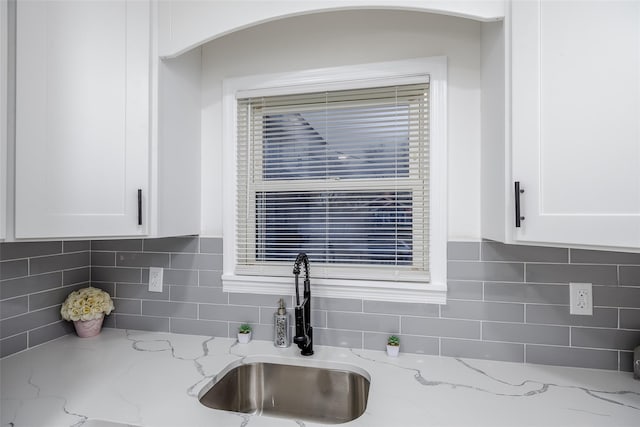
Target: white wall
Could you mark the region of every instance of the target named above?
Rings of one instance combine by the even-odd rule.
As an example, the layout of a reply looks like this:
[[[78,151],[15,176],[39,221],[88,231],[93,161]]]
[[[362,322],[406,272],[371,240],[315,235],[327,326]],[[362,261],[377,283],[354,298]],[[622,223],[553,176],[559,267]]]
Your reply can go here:
[[[481,28],[479,22],[458,18],[414,12],[371,10],[322,13],[280,20],[236,32],[206,44],[203,48],[202,99],[202,236],[222,236],[222,190],[225,182],[222,173],[222,82],[225,78],[257,74],[309,69],[361,63],[443,55],[448,57],[448,76],[449,202],[449,239],[478,239],[480,235],[480,58]]]

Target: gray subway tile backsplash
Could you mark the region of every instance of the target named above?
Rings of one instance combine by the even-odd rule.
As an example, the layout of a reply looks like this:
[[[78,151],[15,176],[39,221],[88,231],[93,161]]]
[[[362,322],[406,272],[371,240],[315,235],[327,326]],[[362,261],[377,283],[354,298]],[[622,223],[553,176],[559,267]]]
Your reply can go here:
[[[91,269],[88,265],[87,267],[78,268],[76,269],[66,270],[62,272],[62,278],[63,286],[66,286],[81,283],[87,283],[90,281],[91,273]]]
[[[30,261],[30,268],[29,270],[31,275],[63,270],[83,267],[90,264],[90,252],[75,252],[72,253],[31,258]]]
[[[0,264],[0,280],[3,280],[21,277],[28,276],[29,272],[29,264],[27,259],[21,259],[17,260],[1,261]]]
[[[140,268],[110,267],[99,267],[91,266],[91,281],[108,282],[141,283],[142,276]]]
[[[0,301],[0,319],[3,319],[16,316],[22,314],[27,313],[29,309],[29,298],[27,295]]]
[[[401,333],[404,334],[438,337],[467,338],[470,339],[480,339],[480,322],[475,321],[452,319],[428,318],[402,316],[401,321]]]
[[[31,330],[60,320],[60,305],[47,308],[0,320],[0,337],[7,337]]]
[[[453,280],[472,280],[495,281],[520,282],[524,280],[524,263],[496,262],[448,261],[448,279]]]
[[[119,240],[91,240],[91,251],[127,251],[138,252],[142,251],[142,239],[121,239]]]
[[[524,344],[520,344],[473,340],[463,340],[459,339],[441,338],[441,355],[445,356],[506,361],[509,362],[524,362]]]
[[[570,249],[571,263],[594,264],[627,265],[625,264],[636,265],[640,265],[640,253],[630,253],[594,250]]]
[[[569,304],[569,287],[566,285],[554,285],[534,283],[504,283],[484,282],[484,301],[491,301],[553,304]]]
[[[619,327],[622,329],[633,329],[640,330],[640,309],[619,309]]]
[[[556,326],[493,322],[483,322],[482,327],[482,340],[507,342],[558,345],[568,346],[570,341],[569,335],[569,327],[563,326]]]
[[[62,253],[62,241],[44,241],[42,242],[17,242],[5,243],[0,245],[0,260],[5,261],[9,260],[42,256]]]
[[[119,315],[116,313],[112,313],[112,315],[106,317],[103,322],[103,327],[106,328],[116,328],[116,317]]]
[[[141,308],[142,304],[142,301],[137,299],[129,299],[113,298],[114,305],[118,314],[131,314],[138,315],[142,314]]]
[[[224,321],[197,320],[191,319],[183,319],[177,318],[175,319],[171,319],[170,326],[170,331],[174,333],[191,334],[219,337],[228,337],[228,322]]]
[[[609,252],[533,246],[514,246],[485,241],[481,242],[450,242],[448,246],[449,270],[447,305],[401,303],[347,298],[312,297],[312,321],[316,344],[383,350],[389,333],[399,334],[402,352],[557,365],[627,370],[632,369],[632,348],[640,343],[640,255]],[[280,295],[226,293],[221,289],[223,239],[187,236],[175,238],[13,243],[0,243],[0,355],[6,356],[73,331],[72,323],[60,320],[59,305],[70,291],[89,284],[107,290],[114,298],[116,310],[105,319],[105,327],[198,334],[215,337],[234,337],[239,323],[253,323],[256,339],[270,340],[273,333],[273,314]],[[569,285],[571,281],[594,283],[594,316],[574,316],[569,314]],[[164,266],[163,293],[148,292],[149,266]],[[283,295],[293,323],[293,296]]]
[[[170,286],[170,300],[174,301],[199,303],[226,304],[230,302],[228,294],[223,292],[221,288],[189,286]]]
[[[91,241],[87,240],[81,240],[77,241],[62,241],[62,251],[65,253],[74,252],[87,251],[91,251]]]
[[[200,270],[198,273],[198,282],[199,286],[218,287],[222,287],[222,282],[221,278],[222,274],[222,271],[217,271]]]
[[[21,351],[27,349],[28,345],[28,335],[26,332],[21,334],[2,339],[0,339],[0,357],[4,357]]]
[[[402,343],[402,352],[431,355],[440,355],[440,339],[432,337],[427,337],[407,335],[400,335],[399,337]],[[371,349],[376,349],[385,348],[385,345],[381,346],[371,347]],[[372,333],[365,333],[365,341],[370,334]],[[383,340],[386,346],[386,340]]]
[[[364,312],[373,313],[393,314],[430,317],[439,317],[440,306],[436,304],[403,303],[399,302],[371,301],[365,301],[363,302],[364,306]]]
[[[562,263],[567,263],[569,258],[569,250],[565,248],[556,248],[535,246],[519,245],[507,245],[502,243],[485,241],[481,243],[481,259],[484,261],[510,261],[533,262]]]
[[[290,309],[293,303],[293,297],[290,295],[278,295],[256,294],[228,293],[228,303],[234,305],[262,306],[267,307],[278,307],[278,302],[281,298],[285,303],[286,307]],[[313,304],[312,307],[317,308]]]
[[[45,274],[28,276],[14,279],[3,280],[0,284],[0,299],[4,299],[22,295],[26,295],[56,288],[61,286],[63,273],[59,272],[54,272]]]
[[[28,338],[29,346],[32,347],[68,334],[73,332],[74,330],[72,323],[62,320],[61,320],[45,326],[30,330],[28,333]]]
[[[112,317],[115,319],[115,326],[120,329],[129,329],[160,332],[169,332],[170,328],[169,324],[170,320],[168,317],[161,317],[143,316],[123,314],[116,314]]]
[[[182,270],[164,269],[163,276],[163,283],[166,284],[178,285],[187,286],[198,286],[198,271],[192,270]]]
[[[208,254],[185,254],[179,253],[175,254],[171,253],[171,268],[176,269],[189,269],[210,270],[214,270],[218,271],[222,270],[222,255]]]
[[[388,315],[361,313],[342,312],[327,312],[327,327],[334,329],[344,329],[362,331],[382,332],[389,334],[398,334],[400,331],[400,317],[395,315]]]
[[[198,237],[171,237],[167,238],[147,239],[143,240],[143,250],[146,252],[156,252],[179,253],[198,253],[199,241]]]
[[[475,281],[457,281],[449,280],[447,284],[447,297],[451,299],[470,300],[483,300],[483,282]]]
[[[91,254],[91,266],[107,266],[114,267],[116,264],[116,252],[92,251]]]
[[[149,316],[154,316],[176,318],[187,318],[196,319],[198,314],[198,308],[197,304],[191,303],[185,303],[165,301],[142,301],[142,315]]]
[[[201,304],[199,307],[199,319],[209,320],[232,321],[244,323],[259,323],[260,317],[259,307],[225,305]]]
[[[363,332],[358,331],[346,330],[324,329],[314,329],[313,331],[314,337],[314,343],[320,345],[326,345],[339,347],[358,348],[363,348]]]
[[[532,363],[549,365],[566,366],[614,370],[618,369],[618,351],[599,350],[578,348],[527,344],[526,349],[526,363]]]
[[[94,282],[90,284],[92,285],[90,286],[101,289],[108,293],[110,295],[114,296],[115,294],[115,285],[114,283],[102,282]]]
[[[28,307],[30,311],[37,310],[55,305],[61,305],[65,300],[69,293],[84,286],[80,284],[62,288],[57,288],[43,292],[30,294],[28,297],[29,301]]]
[[[527,282],[552,283],[586,282],[594,284],[605,285],[617,285],[617,266],[613,265],[592,265],[570,264],[527,264],[526,277]]]
[[[522,304],[495,302],[469,301],[463,301],[449,300],[447,304],[441,307],[441,317],[446,318],[454,318],[478,320],[487,320],[511,322],[524,322],[524,305]]]
[[[399,335],[402,350],[402,352],[431,355],[440,355],[439,351],[440,347],[438,338],[407,335],[403,335]],[[363,348],[375,350],[384,349],[386,345],[388,334],[369,332],[364,332],[364,341]]]
[[[640,287],[640,266],[619,266],[619,281],[621,286],[635,286]]]
[[[592,316],[584,315],[571,315],[569,312],[570,307],[558,305],[542,305],[528,304],[526,307],[526,317],[527,323],[558,325],[584,326],[597,327],[617,328],[618,322],[618,310],[613,308],[594,308]]]
[[[618,351],[619,359],[618,357],[619,365],[619,371],[633,372],[634,370],[633,363],[634,365],[634,352]]]
[[[316,328],[327,328],[328,322],[328,318],[327,311],[313,310],[312,309],[311,314],[312,325]],[[265,309],[261,307],[261,323],[269,323],[273,324],[273,313],[262,313]],[[269,322],[264,321],[263,319],[270,319]],[[296,320],[292,317],[291,320],[293,322]]]
[[[273,327],[269,325],[257,324],[252,326],[252,339],[263,340],[267,341],[273,339]],[[238,330],[242,323],[240,322],[229,322],[228,327],[228,337],[233,338],[237,338],[237,334]]]
[[[168,268],[170,265],[170,259],[169,254],[163,253],[152,253],[118,252],[116,255],[116,266],[123,267],[157,267]]]
[[[601,286],[593,286],[593,300],[594,306],[616,307],[629,308],[640,308],[640,287],[623,287]]]
[[[447,260],[480,260],[480,242],[448,242],[447,249]]]
[[[170,296],[170,289],[168,286],[164,286],[162,292],[149,292],[147,284],[131,284],[117,283],[115,287],[115,297],[120,298],[134,299],[151,300],[169,300]]]
[[[338,311],[344,311],[363,312],[363,301],[356,299],[331,298],[321,297],[312,297],[312,307],[319,310]]]
[[[200,238],[200,252],[203,253],[219,254],[222,255],[223,251],[223,240],[220,238]]]
[[[586,328],[574,327],[571,331],[571,345],[575,347],[582,347],[608,349],[621,350],[633,350],[640,342],[640,330],[605,329],[597,328]]]

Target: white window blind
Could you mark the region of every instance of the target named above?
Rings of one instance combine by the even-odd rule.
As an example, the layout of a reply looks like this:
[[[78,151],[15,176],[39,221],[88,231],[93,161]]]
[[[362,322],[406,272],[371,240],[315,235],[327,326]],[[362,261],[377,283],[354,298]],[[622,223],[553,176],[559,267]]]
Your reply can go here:
[[[237,99],[237,195],[236,274],[290,277],[293,260],[299,252],[306,252],[311,260],[313,276],[331,278],[419,281],[429,281],[429,83],[396,86]]]

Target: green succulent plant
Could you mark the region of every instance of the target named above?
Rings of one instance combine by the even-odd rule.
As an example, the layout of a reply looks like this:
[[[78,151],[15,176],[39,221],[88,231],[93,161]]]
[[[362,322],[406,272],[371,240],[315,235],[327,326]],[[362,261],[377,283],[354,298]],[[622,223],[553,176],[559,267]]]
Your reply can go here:
[[[239,328],[239,333],[246,334],[251,333],[252,329],[252,327],[248,324],[244,323],[246,324],[241,324]]]
[[[399,346],[400,344],[400,340],[398,336],[392,335],[388,338],[387,344],[391,346]]]

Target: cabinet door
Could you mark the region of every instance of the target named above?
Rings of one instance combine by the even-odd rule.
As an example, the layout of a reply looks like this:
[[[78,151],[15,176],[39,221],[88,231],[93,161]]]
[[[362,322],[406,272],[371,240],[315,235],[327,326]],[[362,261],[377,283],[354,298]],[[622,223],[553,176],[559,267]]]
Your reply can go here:
[[[146,219],[138,226],[138,189],[142,190],[143,203],[148,192],[150,15],[148,2],[114,0],[110,1],[33,1],[17,3],[16,164],[16,238],[94,236],[125,236],[145,233]]]
[[[640,247],[640,2],[630,1],[520,1],[512,3],[512,136],[514,180],[519,181],[526,192],[522,194],[522,215],[526,218],[514,234],[517,241],[550,242],[634,248]]]

